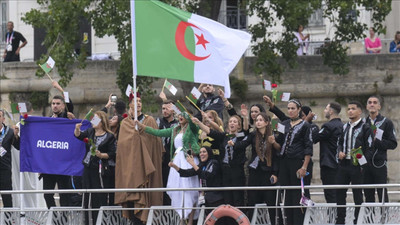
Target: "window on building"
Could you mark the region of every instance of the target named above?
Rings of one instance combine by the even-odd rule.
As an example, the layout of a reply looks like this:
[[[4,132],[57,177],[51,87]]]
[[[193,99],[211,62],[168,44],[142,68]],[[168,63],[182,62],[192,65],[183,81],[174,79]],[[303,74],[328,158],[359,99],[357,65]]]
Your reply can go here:
[[[323,10],[321,9],[317,9],[319,10],[314,11],[313,15],[312,13],[308,21],[308,27],[313,27],[322,26],[324,25],[323,14]]]
[[[247,27],[247,15],[245,10],[241,8],[243,5],[243,0],[223,0],[223,1],[220,14],[223,18],[220,17],[220,22],[231,28],[245,30]]]

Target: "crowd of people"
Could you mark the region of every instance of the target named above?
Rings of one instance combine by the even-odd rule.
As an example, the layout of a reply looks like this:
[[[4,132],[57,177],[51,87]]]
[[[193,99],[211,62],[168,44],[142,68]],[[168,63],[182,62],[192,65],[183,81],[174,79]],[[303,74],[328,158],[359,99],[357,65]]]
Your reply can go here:
[[[44,189],[54,189],[57,183],[59,189],[85,188],[90,189],[115,188],[148,188],[157,187],[180,188],[254,186],[300,186],[302,178],[306,186],[311,184],[312,171],[313,144],[320,143],[320,172],[323,185],[344,184],[385,184],[387,180],[387,151],[398,147],[392,121],[380,114],[382,100],[377,96],[371,96],[366,103],[367,117],[362,118],[363,105],[356,101],[349,102],[346,109],[349,121],[344,123],[340,120],[341,105],[335,102],[329,103],[323,112],[328,121],[319,128],[313,121],[314,115],[310,107],[303,105],[297,98],[287,101],[287,114],[280,110],[268,96],[260,97],[260,103],[249,106],[241,104],[239,114],[220,89],[216,92],[212,84],[201,84],[198,88],[202,95],[196,106],[199,110],[195,114],[189,108],[178,114],[174,109],[174,102],[162,94],[162,116],[156,119],[142,112],[141,94],[136,95],[137,120],[134,116],[134,95],[130,96],[128,110],[124,101],[113,102],[111,94],[105,107],[94,114],[100,119],[99,125],[81,131],[82,123],[77,123],[73,133],[80,141],[90,137],[96,147],[95,154],[91,155],[91,145],[87,144],[85,157],[81,159],[84,166],[83,177],[75,177],[53,174],[40,174]],[[213,208],[226,203],[238,207],[265,203],[270,207],[283,200],[285,206],[298,206],[303,195],[310,198],[308,190],[304,194],[299,190],[287,190],[284,199],[275,191],[255,191],[231,190],[202,192],[194,191],[142,192],[97,193],[83,198],[76,194],[60,193],[60,206],[82,205],[86,207],[97,208],[108,205],[120,205],[130,208],[145,208],[158,205],[168,205],[186,210],[177,210],[178,214],[191,225],[200,211],[189,209],[201,205]],[[5,111],[0,110],[1,175],[0,190],[11,190],[11,144],[19,150],[19,126],[10,127],[4,124]],[[281,224],[285,218],[287,224],[303,224],[305,210],[300,208],[286,208],[283,214],[279,210],[269,209],[271,224]],[[353,189],[354,203],[359,205],[363,202],[375,202],[375,190],[381,202],[389,202],[387,189],[373,189]],[[72,99],[66,104],[63,96],[55,95],[51,102],[52,117],[74,119]],[[324,193],[326,202],[346,205],[346,189],[325,189]],[[148,210],[123,211],[124,216],[131,219],[136,224],[142,224],[147,220]],[[337,224],[344,224],[346,215],[345,208],[337,208]],[[56,205],[53,194],[44,194],[48,209]],[[2,195],[4,207],[12,207],[12,195]],[[85,215],[86,224],[97,219],[97,211]],[[220,220],[220,224],[232,224],[228,217]],[[222,117],[225,109],[228,115],[225,126]],[[253,210],[243,210],[251,220]],[[62,89],[55,80],[52,85],[63,93]],[[352,153],[359,148],[362,157]],[[360,208],[356,208],[355,219]],[[366,158],[365,163],[359,158]]]

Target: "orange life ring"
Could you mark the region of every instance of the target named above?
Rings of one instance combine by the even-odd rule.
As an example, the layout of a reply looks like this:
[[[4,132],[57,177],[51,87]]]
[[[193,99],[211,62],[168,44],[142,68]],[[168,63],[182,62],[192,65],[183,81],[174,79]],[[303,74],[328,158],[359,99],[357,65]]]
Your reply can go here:
[[[214,225],[216,221],[220,218],[225,216],[233,218],[240,225],[250,225],[250,222],[248,218],[242,211],[237,208],[230,205],[221,205],[215,209],[209,214],[205,220],[205,221],[204,225]]]

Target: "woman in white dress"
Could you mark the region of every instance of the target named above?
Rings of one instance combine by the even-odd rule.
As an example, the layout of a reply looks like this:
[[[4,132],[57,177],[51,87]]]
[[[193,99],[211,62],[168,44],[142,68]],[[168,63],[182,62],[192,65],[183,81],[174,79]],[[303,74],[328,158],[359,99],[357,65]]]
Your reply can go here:
[[[178,116],[178,120],[179,124],[173,127],[159,130],[144,126],[138,122],[137,123],[141,129],[150,134],[161,137],[171,137],[171,150],[170,148],[173,163],[183,169],[189,169],[193,168],[186,160],[186,155],[195,155],[194,159],[196,164],[200,163],[197,157],[199,153],[200,148],[198,144],[198,137],[199,127],[193,123],[189,115],[185,112],[184,112]],[[168,191],[167,193],[171,199],[171,206],[176,207],[176,210],[182,219],[188,219],[188,225],[193,225],[193,219],[197,217],[196,210],[188,209],[181,210],[184,208],[196,207],[198,201],[199,193],[198,191]],[[180,177],[179,173],[175,169],[171,168],[170,171],[167,184],[167,188],[191,188],[200,187],[198,176],[186,177]]]

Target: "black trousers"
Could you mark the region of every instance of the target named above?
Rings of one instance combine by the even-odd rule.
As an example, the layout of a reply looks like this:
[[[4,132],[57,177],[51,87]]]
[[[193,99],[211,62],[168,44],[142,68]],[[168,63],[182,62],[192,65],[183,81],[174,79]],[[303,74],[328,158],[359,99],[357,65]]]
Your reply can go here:
[[[164,163],[163,161],[162,166],[162,173],[163,187],[166,187],[167,185],[168,179],[170,168],[168,165],[168,163]],[[163,205],[166,206],[170,206],[171,204],[171,200],[167,192],[163,192]]]
[[[40,174],[43,179],[43,189],[46,190],[54,190],[54,189],[57,183],[59,189],[72,189],[71,180],[70,182],[71,177],[69,176],[64,175],[44,174]],[[70,206],[70,196],[72,196],[68,193],[60,194],[62,193],[59,194],[60,198],[60,206]],[[52,207],[56,206],[54,198],[54,194],[44,194],[44,199],[45,197],[46,204],[49,209]]]
[[[115,166],[109,166],[109,168],[110,172],[108,177],[106,177],[107,181],[104,187],[108,189],[115,188]],[[115,206],[114,199],[115,201],[115,193],[113,192],[107,194],[108,196],[108,205],[111,206]]]
[[[238,165],[232,166],[232,167],[226,164],[223,164],[222,169],[222,182],[224,187],[246,186],[245,185],[245,180],[244,169],[243,165]],[[233,206],[243,206],[244,204],[244,191],[236,190],[234,191],[224,191],[224,198],[225,204],[229,204]]]
[[[84,169],[83,178],[83,188],[88,189],[102,189],[98,168],[85,167]],[[91,199],[90,203],[92,209],[96,209],[107,205],[107,200],[108,194],[106,193],[91,193]],[[93,224],[97,221],[98,211],[92,211],[90,212],[85,212],[85,224],[89,224],[89,213],[92,213]],[[88,208],[89,206],[89,194],[86,194],[84,198],[84,208]],[[103,180],[103,186],[106,187],[110,185],[109,182],[110,184],[108,177],[104,176],[102,176]]]
[[[354,185],[363,184],[363,169],[359,166],[354,166],[351,161],[352,160],[343,159],[339,165],[336,182],[338,184],[349,185],[350,183]],[[337,201],[337,205],[346,205],[346,196],[347,189],[337,189],[336,194]],[[336,224],[345,224],[346,211],[346,207],[338,207],[337,212]],[[362,205],[363,201],[362,189],[357,189],[352,189],[354,202],[357,205]],[[355,211],[355,219],[354,224],[356,224],[360,208],[356,206]]]
[[[324,166],[321,166],[320,169],[321,178],[323,186],[324,185],[334,185],[336,184],[337,168],[332,168]],[[327,203],[336,203],[336,190],[334,189],[324,189],[324,195]]]
[[[276,206],[276,191],[270,190],[265,190],[261,191],[248,191],[248,201],[249,199],[248,206],[255,206],[255,204],[265,203],[269,206]],[[268,172],[261,170],[259,166],[257,169],[249,169],[249,182],[248,186],[275,186],[270,182],[271,172]],[[271,224],[275,224],[276,209],[268,209],[270,217]],[[251,221],[253,214],[254,210],[252,209],[248,211],[248,216]]]
[[[376,168],[372,165],[369,165],[365,167],[364,176],[364,184],[386,184],[387,182],[387,167],[385,164],[384,166],[380,168]],[[382,189],[383,188],[376,188],[378,189],[371,188],[373,189],[364,189],[365,201],[368,202],[375,202],[375,191],[377,189],[379,202],[382,202],[382,193],[384,190],[384,202],[389,202],[388,194],[386,188]]]
[[[301,180],[297,178],[297,170],[301,168],[303,164],[303,159],[294,159],[283,157],[280,162],[279,173],[279,181],[282,186],[301,186]],[[305,209],[301,210],[300,208],[289,208],[291,209],[286,209],[284,214],[287,220],[287,224],[303,224],[305,213]],[[285,199],[285,203],[284,201],[285,206],[298,206],[301,198],[301,190],[299,189],[297,190],[286,190]]]
[[[11,181],[12,174],[11,169],[0,169],[0,190],[12,190],[12,179]],[[4,207],[13,207],[12,202],[12,195],[10,194],[3,194],[1,195]]]

